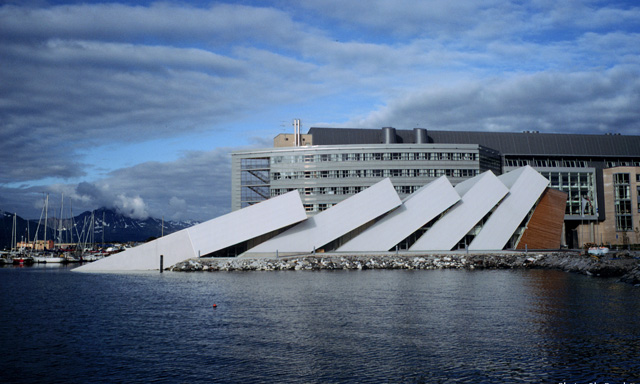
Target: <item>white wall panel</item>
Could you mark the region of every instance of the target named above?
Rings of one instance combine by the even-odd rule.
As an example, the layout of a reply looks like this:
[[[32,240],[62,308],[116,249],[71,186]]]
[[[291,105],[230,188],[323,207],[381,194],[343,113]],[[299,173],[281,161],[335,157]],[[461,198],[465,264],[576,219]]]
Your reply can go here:
[[[480,232],[469,245],[469,250],[478,251],[503,249],[522,221],[537,201],[549,183],[547,179],[529,166],[525,166],[498,177],[509,188],[509,193],[491,215]]]
[[[401,205],[401,201],[389,179],[387,178],[328,209],[319,213],[303,222],[267,241],[256,246],[245,253],[246,256],[257,253],[301,253],[308,253],[320,248],[343,235],[395,208]]]
[[[461,200],[457,203],[421,237],[410,247],[410,251],[446,251],[451,250],[486,214],[507,194],[508,189],[490,170],[459,184],[454,189],[461,195]]]
[[[458,201],[460,197],[446,177],[443,176],[422,187],[406,198],[401,206],[387,214],[373,225],[337,249],[337,252],[366,251],[388,251],[407,237]]]
[[[190,258],[197,257],[199,250],[201,255],[205,255],[251,239],[287,226],[297,223],[306,219],[306,215],[298,191],[294,191],[262,202],[160,238],[75,269],[72,271],[87,272],[141,270],[150,270],[159,269],[159,256],[164,255],[164,267],[168,267]]]

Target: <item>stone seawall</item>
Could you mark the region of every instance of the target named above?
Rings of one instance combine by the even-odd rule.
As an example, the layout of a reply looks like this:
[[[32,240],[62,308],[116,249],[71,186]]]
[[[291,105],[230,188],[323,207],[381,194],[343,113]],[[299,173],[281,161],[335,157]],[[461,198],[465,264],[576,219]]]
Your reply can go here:
[[[608,255],[599,258],[574,252],[554,252],[552,253],[512,253],[490,254],[442,254],[420,255],[395,254],[375,255],[356,254],[340,255],[321,254],[276,258],[245,258],[223,259],[209,258],[191,259],[177,264],[168,269],[172,271],[258,271],[315,270],[414,269],[418,270],[441,269],[507,269],[532,268],[557,269],[589,275],[605,277],[619,277],[622,281],[633,284],[640,284],[640,255],[626,252]]]

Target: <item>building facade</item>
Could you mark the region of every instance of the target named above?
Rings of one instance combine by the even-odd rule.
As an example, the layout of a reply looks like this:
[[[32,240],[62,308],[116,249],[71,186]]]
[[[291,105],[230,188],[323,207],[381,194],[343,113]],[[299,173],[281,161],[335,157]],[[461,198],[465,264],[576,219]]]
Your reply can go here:
[[[626,246],[630,244],[640,244],[640,167],[613,167],[604,170],[603,175],[604,182],[605,214],[608,219],[598,223],[594,226],[584,227],[580,230],[590,232],[584,237],[595,238],[597,243],[612,244]]]
[[[563,243],[570,247],[579,247],[586,243],[611,243],[622,238],[620,226],[610,235],[605,235],[605,224],[617,220],[613,203],[605,198],[607,193],[604,176],[608,170],[617,167],[640,167],[640,136],[555,134],[545,134],[529,131],[518,133],[429,131],[424,129],[400,130],[387,127],[380,129],[313,128],[296,140],[295,135],[279,135],[274,141],[274,148],[259,150],[233,152],[232,157],[232,209],[236,210],[263,200],[294,190],[300,192],[306,212],[310,215],[320,212],[386,177],[390,178],[399,195],[404,198],[425,184],[445,174],[454,185],[490,169],[497,176],[523,166],[531,166],[549,180],[549,186],[567,194]],[[633,176],[637,173],[630,173],[630,188],[633,192]],[[625,238],[634,239],[630,232]]]

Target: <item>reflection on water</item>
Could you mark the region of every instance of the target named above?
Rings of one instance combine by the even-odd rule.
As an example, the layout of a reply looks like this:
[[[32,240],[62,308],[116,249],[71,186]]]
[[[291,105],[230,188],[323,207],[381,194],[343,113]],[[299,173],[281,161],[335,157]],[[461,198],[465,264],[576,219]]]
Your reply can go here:
[[[109,275],[69,273],[69,268],[0,269],[0,282],[3,292],[21,292],[2,301],[0,321],[13,326],[0,343],[1,351],[12,351],[0,364],[0,380],[20,382],[71,382],[101,381],[132,382],[409,382],[495,383],[500,382],[639,382],[640,290],[608,279],[597,279],[555,271],[387,271],[182,273]]]

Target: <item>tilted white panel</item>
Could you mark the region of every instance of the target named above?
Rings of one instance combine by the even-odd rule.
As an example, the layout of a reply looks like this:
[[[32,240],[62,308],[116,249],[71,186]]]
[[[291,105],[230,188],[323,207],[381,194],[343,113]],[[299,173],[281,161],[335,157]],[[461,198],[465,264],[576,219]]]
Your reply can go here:
[[[526,166],[500,176],[499,179],[510,188],[509,193],[491,215],[481,230],[469,246],[469,250],[479,251],[490,250],[502,250],[523,220],[542,194],[549,182],[546,178],[529,166]]]
[[[461,200],[457,203],[422,236],[410,247],[410,251],[446,251],[451,250],[496,204],[507,194],[508,189],[490,170],[459,184],[454,188],[461,195]]]
[[[294,191],[253,205],[163,237],[75,269],[73,271],[87,272],[141,270],[159,270],[159,256],[164,255],[164,267],[168,267],[184,260],[217,251],[293,224],[297,223],[306,219],[306,214],[298,192]]]
[[[164,255],[163,266],[168,267],[179,262],[196,256],[193,251],[187,230],[185,229],[124,251],[107,257],[103,259],[73,269],[74,272],[101,272],[112,271],[159,270],[160,264],[160,255]]]
[[[308,253],[323,246],[366,223],[401,205],[401,201],[388,177],[361,192],[314,216],[269,240],[247,251],[244,255],[249,255],[255,253],[273,253],[277,251],[281,253]]]
[[[304,220],[307,216],[298,191],[292,191],[285,194],[242,209],[229,214],[188,229],[195,252],[204,255],[248,240]]]
[[[366,230],[337,249],[338,252],[364,251],[387,251],[461,199],[460,197],[446,177],[443,176],[422,187],[406,198],[401,206],[386,215]]]

